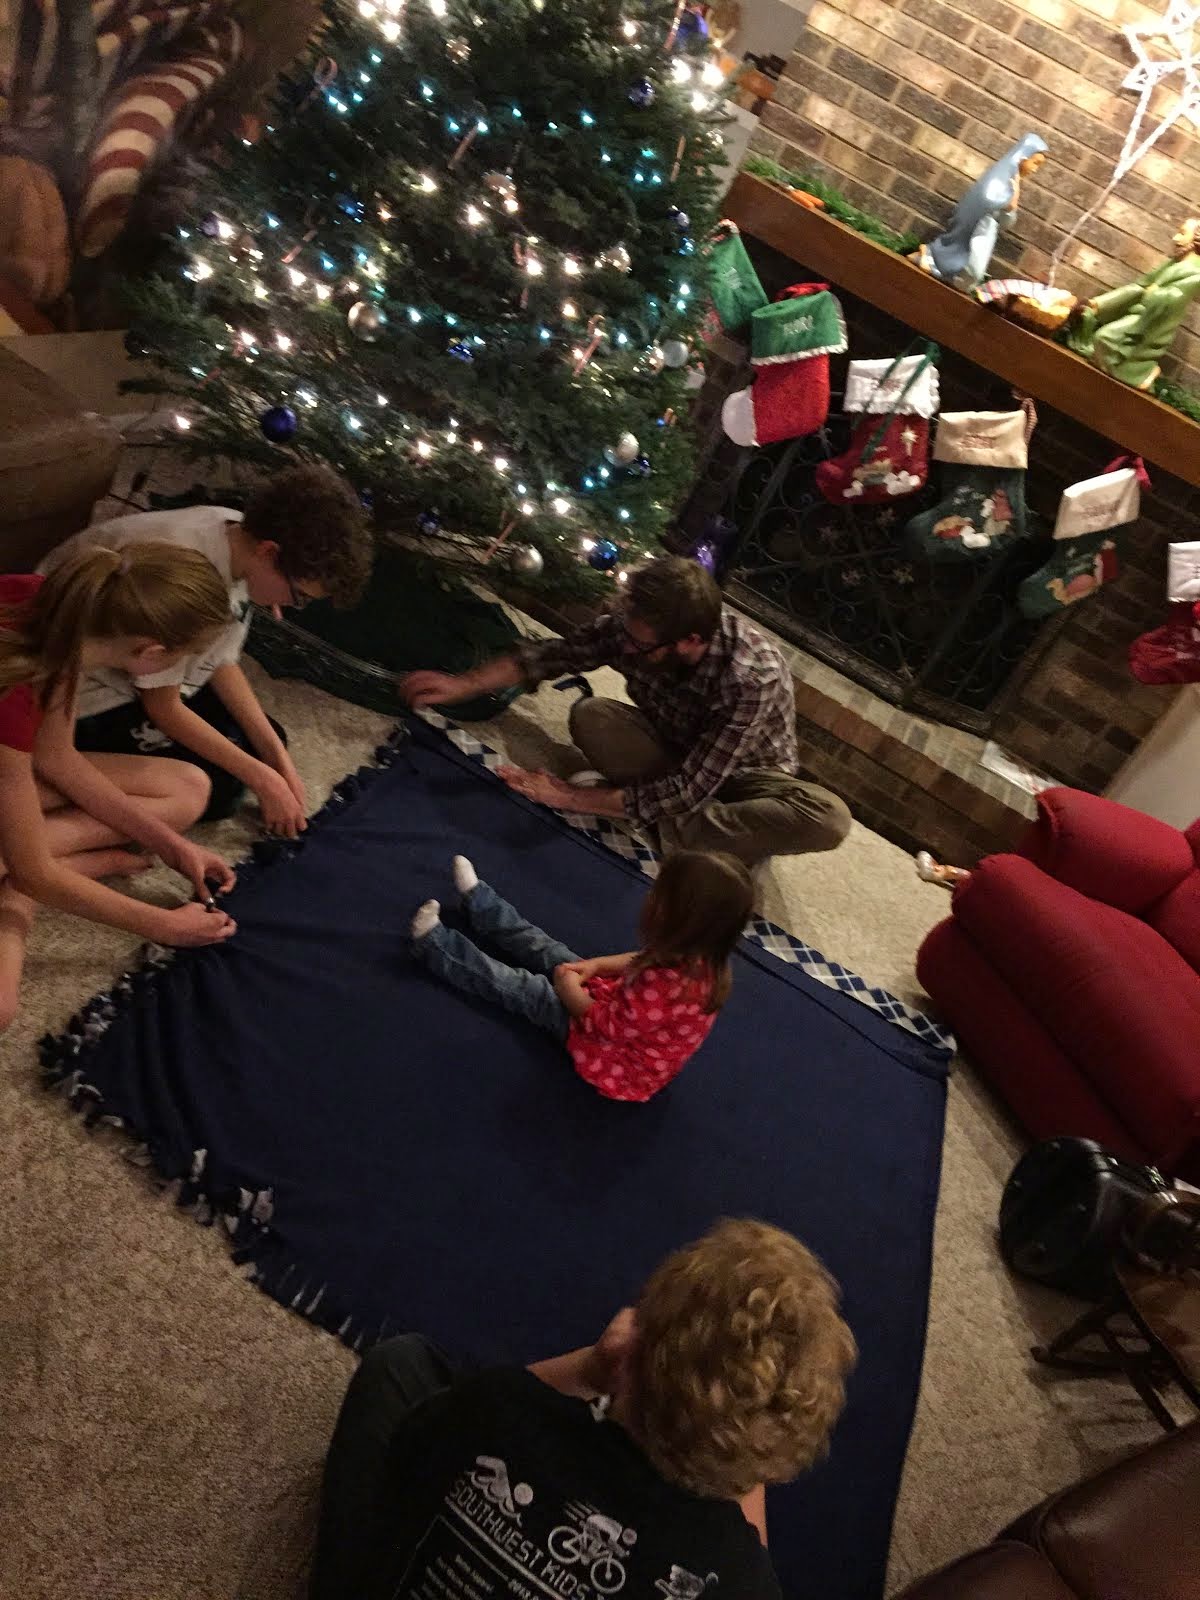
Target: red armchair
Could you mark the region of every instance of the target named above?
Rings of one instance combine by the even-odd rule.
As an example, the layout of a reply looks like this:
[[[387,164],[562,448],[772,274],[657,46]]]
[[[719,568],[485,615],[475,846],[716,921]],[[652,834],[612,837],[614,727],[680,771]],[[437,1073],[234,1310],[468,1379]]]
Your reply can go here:
[[[930,931],[917,956],[918,977],[958,1035],[962,1048],[1035,1138],[1072,1135],[1091,1137],[1116,1153],[1200,1183],[1200,820],[1184,833],[1128,807],[1069,788],[1053,788],[1038,797],[1039,815],[1016,853],[988,857],[954,893],[951,917]]]

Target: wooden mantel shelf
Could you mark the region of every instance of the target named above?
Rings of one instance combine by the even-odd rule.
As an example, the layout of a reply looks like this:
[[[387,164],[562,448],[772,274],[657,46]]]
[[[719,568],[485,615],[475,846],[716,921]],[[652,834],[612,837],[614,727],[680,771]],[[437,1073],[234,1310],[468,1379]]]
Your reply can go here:
[[[958,353],[1121,446],[1195,486],[1200,486],[1200,425],[1148,395],[1108,377],[1066,348],[1029,332],[840,223],[791,199],[785,191],[749,174],[740,173],[729,191],[723,212],[743,231],[929,338]]]

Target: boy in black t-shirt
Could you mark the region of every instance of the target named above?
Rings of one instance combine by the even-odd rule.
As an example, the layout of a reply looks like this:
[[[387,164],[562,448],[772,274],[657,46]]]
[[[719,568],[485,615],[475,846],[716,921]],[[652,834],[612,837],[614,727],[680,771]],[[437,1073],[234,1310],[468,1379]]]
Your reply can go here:
[[[349,1385],[326,1465],[310,1600],[587,1600],[621,1593],[624,1600],[696,1600],[711,1588],[714,1600],[781,1600],[766,1546],[764,1485],[791,1479],[824,1455],[857,1351],[839,1311],[839,1289],[819,1261],[791,1235],[761,1222],[734,1219],[666,1259],[648,1280],[635,1307],[620,1311],[594,1346],[530,1366],[456,1377],[443,1357],[419,1336],[409,1335],[373,1347]]]

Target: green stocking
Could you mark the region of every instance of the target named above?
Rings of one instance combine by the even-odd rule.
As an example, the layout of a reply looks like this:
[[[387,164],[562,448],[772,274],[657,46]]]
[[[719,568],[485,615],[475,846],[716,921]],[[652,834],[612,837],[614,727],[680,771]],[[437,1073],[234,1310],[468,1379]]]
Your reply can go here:
[[[940,467],[942,497],[936,505],[909,521],[905,529],[910,548],[934,561],[982,561],[1026,534],[1025,470],[945,463]]]
[[[1024,617],[1035,618],[1048,616],[1085,597],[1116,577],[1120,568],[1114,528],[1056,540],[1051,556],[1045,565],[1022,582],[1018,592],[1018,606]]]
[[[747,324],[755,311],[767,304],[767,297],[739,234],[732,223],[724,223],[725,235],[712,245],[708,258],[709,288],[715,309],[725,332],[735,333]]]

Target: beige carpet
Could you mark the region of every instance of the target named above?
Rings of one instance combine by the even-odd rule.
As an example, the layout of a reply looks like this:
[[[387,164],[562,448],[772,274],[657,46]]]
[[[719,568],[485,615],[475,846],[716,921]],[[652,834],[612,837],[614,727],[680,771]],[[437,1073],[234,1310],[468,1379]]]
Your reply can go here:
[[[39,1600],[300,1600],[321,1459],[353,1358],[335,1342],[242,1281],[217,1229],[203,1230],[155,1191],[148,1174],[123,1161],[115,1135],[91,1135],[37,1084],[35,1043],[121,968],[133,951],[130,939],[49,914],[35,928],[20,1019],[0,1048],[0,1597]],[[996,1259],[992,1232],[1000,1186],[1021,1144],[1000,1111],[964,1067],[951,1084],[929,1341],[922,1395],[895,1528],[893,1587],[984,1540],[1032,1501],[1156,1432],[1134,1397],[1117,1384],[1047,1380],[1030,1366],[1027,1345],[1064,1321],[1071,1303],[1014,1285]],[[913,953],[924,931],[948,909],[944,891],[916,882],[906,856],[858,826],[835,855],[778,863],[766,888],[766,913],[861,974],[915,1000]],[[315,802],[377,742],[386,722],[304,687],[263,681],[263,699],[288,727]],[[523,760],[549,755],[565,733],[565,697],[545,689],[481,732]],[[245,821],[210,830],[223,849],[237,855],[252,835]],[[166,873],[145,880],[147,893],[169,889]],[[847,1185],[871,1183],[865,1170],[846,1174]]]

